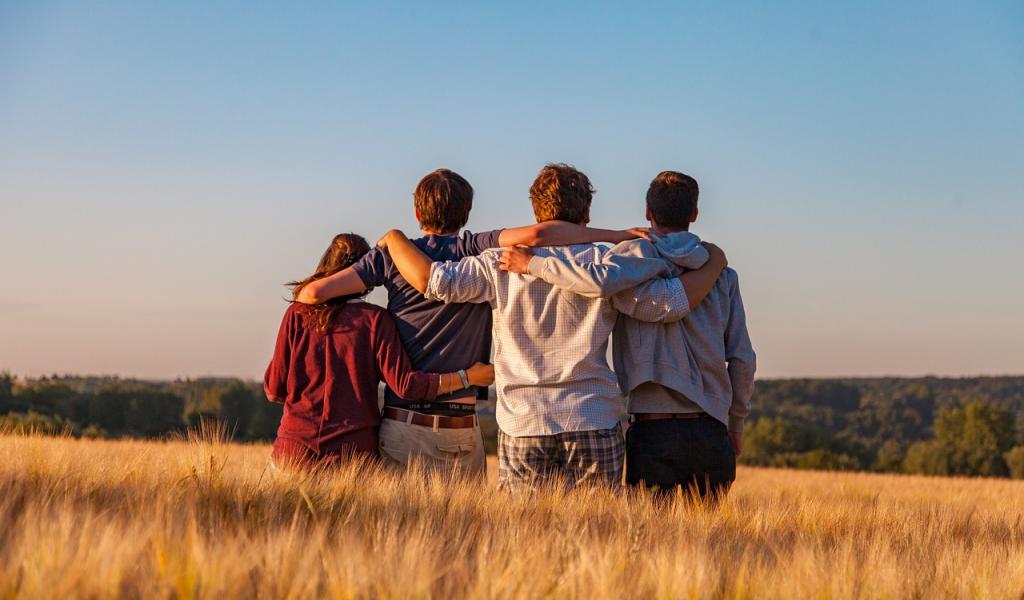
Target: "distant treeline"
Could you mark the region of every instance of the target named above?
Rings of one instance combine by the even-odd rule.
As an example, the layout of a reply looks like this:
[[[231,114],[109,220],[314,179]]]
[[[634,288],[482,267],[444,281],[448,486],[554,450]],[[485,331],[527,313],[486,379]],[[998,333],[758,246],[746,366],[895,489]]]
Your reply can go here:
[[[744,464],[816,469],[881,471],[942,475],[991,476],[1024,478],[1024,377],[940,378],[816,379],[762,380],[757,382],[752,415],[745,435]]]
[[[980,378],[899,378],[758,380],[753,413],[747,425],[742,463],[797,468],[959,475],[976,475],[1024,478],[1024,377],[988,377]],[[204,417],[223,421],[237,440],[273,440],[281,412],[280,406],[266,401],[260,384],[236,379],[218,378],[154,382],[108,377],[53,376],[20,381],[8,374],[0,374],[0,429],[28,429],[93,437],[162,437],[198,424]],[[494,427],[487,427],[488,437],[493,437]]]
[[[261,384],[228,378],[211,378],[155,382],[107,377],[56,376],[17,381],[10,374],[0,374],[0,430],[31,430],[52,433],[69,433],[77,436],[110,438],[133,437],[154,438],[182,432],[207,417],[224,422],[237,440],[271,440],[275,436],[282,406],[266,401]]]

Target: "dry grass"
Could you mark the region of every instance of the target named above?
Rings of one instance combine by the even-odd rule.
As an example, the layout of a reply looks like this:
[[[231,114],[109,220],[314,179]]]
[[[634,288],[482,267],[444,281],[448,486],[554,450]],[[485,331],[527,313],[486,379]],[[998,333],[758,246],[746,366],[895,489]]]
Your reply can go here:
[[[0,435],[0,597],[265,597],[654,597],[669,598],[916,597],[1021,598],[1024,587],[1024,482],[743,469],[728,501],[715,510],[680,502],[658,507],[645,495],[551,491],[532,497],[510,497],[482,485],[417,474],[408,476],[354,469],[316,476],[266,472],[268,447],[227,444],[215,438],[170,443],[93,441]]]

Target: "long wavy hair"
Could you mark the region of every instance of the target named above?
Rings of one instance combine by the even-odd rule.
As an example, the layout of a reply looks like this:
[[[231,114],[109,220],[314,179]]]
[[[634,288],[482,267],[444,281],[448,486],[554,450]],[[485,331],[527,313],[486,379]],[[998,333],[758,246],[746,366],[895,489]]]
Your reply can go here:
[[[293,302],[304,287],[314,281],[334,274],[350,266],[356,262],[370,250],[369,244],[363,237],[353,233],[337,234],[322,256],[314,273],[304,279],[285,284],[292,288]],[[337,316],[349,300],[364,297],[368,291],[362,293],[334,298],[318,305],[299,305],[304,326],[322,333],[334,326]]]

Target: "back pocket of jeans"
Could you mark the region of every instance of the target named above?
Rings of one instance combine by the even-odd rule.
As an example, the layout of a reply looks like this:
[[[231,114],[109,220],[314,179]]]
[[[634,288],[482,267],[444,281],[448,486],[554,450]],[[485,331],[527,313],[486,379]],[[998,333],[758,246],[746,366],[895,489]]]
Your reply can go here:
[[[442,453],[458,457],[468,454],[474,450],[475,446],[474,444],[448,444],[446,445],[438,445],[437,448]]]

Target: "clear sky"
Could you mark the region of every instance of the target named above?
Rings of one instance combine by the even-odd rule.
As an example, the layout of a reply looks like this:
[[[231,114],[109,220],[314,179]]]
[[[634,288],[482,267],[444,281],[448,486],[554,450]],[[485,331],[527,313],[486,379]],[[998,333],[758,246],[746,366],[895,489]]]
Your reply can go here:
[[[481,230],[531,222],[528,185],[544,162],[570,162],[589,174],[597,189],[592,216],[595,227],[642,225],[646,184],[661,169],[683,170],[701,181],[701,218],[692,230],[725,248],[740,277],[762,377],[1024,373],[1024,3],[1010,2],[662,4],[512,3],[505,7],[424,3],[347,7],[334,3],[0,2],[0,368],[24,375],[65,372],[159,377],[263,374],[285,303],[282,282],[307,275],[334,233],[354,230],[373,241],[391,226],[415,233],[411,192],[420,176],[441,165],[465,174],[478,192],[468,229]]]

